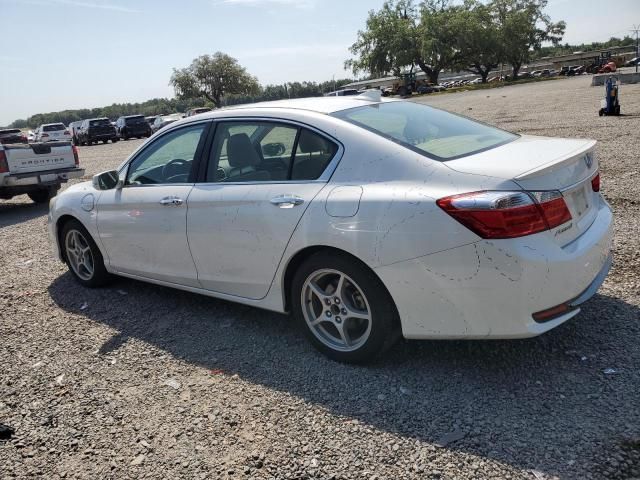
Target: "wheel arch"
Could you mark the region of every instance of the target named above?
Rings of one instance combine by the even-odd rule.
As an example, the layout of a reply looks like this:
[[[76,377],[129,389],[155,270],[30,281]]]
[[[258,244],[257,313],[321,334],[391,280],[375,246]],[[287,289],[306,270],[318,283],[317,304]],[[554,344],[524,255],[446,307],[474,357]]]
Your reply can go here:
[[[335,247],[323,245],[307,246],[295,253],[289,260],[285,268],[284,274],[282,278],[283,298],[285,312],[291,310],[291,289],[295,273],[300,266],[309,258],[318,252],[327,251],[351,258],[357,263],[370,272],[380,283],[388,294],[391,301],[396,312],[396,319],[399,323],[399,313],[394,299],[389,290],[375,270],[368,265],[363,261],[348,251]]]

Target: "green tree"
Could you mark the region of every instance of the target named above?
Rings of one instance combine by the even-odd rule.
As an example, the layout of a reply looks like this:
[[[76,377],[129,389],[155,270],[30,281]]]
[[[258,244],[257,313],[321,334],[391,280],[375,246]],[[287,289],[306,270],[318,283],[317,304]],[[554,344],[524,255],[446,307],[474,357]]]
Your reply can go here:
[[[190,66],[180,69],[174,69],[169,84],[174,87],[177,98],[183,99],[205,98],[210,101],[218,108],[223,105],[222,100],[225,95],[251,95],[259,92],[259,85],[257,79],[246,72],[245,68],[239,65],[236,59],[221,52],[217,52],[213,55],[204,55],[194,59]]]
[[[411,0],[388,0],[378,12],[370,10],[365,29],[358,32],[356,41],[349,49],[355,57],[345,62],[345,68],[351,68],[354,74],[364,71],[377,76],[391,73],[397,77],[405,69],[411,71],[417,65],[429,78],[432,83],[437,83],[439,72],[452,66],[456,57],[453,41],[455,37],[452,20],[459,7],[451,5],[450,0],[424,0],[417,8]]]
[[[417,11],[411,0],[388,0],[383,5],[380,11],[370,11],[366,22],[365,30],[358,31],[356,41],[350,48],[351,53],[357,57],[345,61],[345,68],[350,68],[355,74],[364,71],[376,76],[391,74],[399,76],[403,68],[414,64],[416,59],[419,55],[418,42],[419,35]]]
[[[547,0],[492,0],[492,6],[495,10],[500,32],[500,42],[505,61],[512,65],[512,78],[517,79],[519,70],[523,64],[531,60],[533,52],[540,49],[544,42],[550,42],[554,45],[558,44],[563,37],[566,25],[563,21],[553,23],[548,15],[543,11],[547,4]]]
[[[464,6],[458,9],[454,18],[451,28],[455,31],[454,42],[456,53],[455,68],[477,74],[481,77],[483,83],[486,83],[489,73],[497,68],[502,60],[503,54],[500,39],[500,31],[493,6],[482,3],[476,0],[466,0]]]

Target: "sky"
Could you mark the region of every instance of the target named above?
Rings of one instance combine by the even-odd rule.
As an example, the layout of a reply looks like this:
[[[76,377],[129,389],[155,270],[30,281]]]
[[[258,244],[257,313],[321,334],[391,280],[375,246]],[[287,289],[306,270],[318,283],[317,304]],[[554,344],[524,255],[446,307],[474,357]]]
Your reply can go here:
[[[0,36],[3,46],[0,50],[0,125],[37,113],[77,108],[106,106],[113,103],[138,102],[152,98],[173,96],[173,90],[168,84],[173,68],[185,67],[197,56],[222,51],[234,57],[263,84],[291,81],[321,81],[352,76],[343,67],[344,60],[349,58],[348,47],[355,41],[358,30],[364,28],[368,10],[381,8],[382,0],[0,0]],[[547,12],[554,21],[566,20],[567,28],[563,42],[578,43],[605,40],[612,36],[624,36],[634,24],[640,24],[640,0],[616,0],[603,10],[605,2],[598,0],[549,0]]]

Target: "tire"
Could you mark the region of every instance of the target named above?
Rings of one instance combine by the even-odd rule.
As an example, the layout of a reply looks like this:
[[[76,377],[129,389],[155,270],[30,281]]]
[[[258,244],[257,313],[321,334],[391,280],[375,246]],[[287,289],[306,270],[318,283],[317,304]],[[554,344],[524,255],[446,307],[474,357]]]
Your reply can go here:
[[[50,187],[51,188],[40,189],[36,191],[28,193],[29,198],[35,203],[40,204],[48,203],[50,199],[54,197],[57,193],[60,187],[58,186]]]
[[[618,116],[620,115],[620,107],[618,104],[615,108],[615,115]]]
[[[64,254],[65,262],[77,282],[86,287],[91,288],[99,287],[107,284],[112,278],[105,268],[103,258],[97,246],[88,232],[79,221],[73,219],[66,222],[63,226],[60,237],[60,246]],[[88,268],[89,264],[92,268]]]
[[[301,326],[310,342],[320,351],[333,360],[349,363],[363,363],[371,360],[393,345],[400,334],[398,316],[392,298],[380,280],[367,266],[347,255],[322,250],[308,258],[296,271],[291,286],[291,301],[294,317]],[[343,283],[340,293],[334,293],[340,281]]]
[[[605,109],[601,108],[598,113],[600,115],[598,116],[603,116],[604,114],[604,110]]]
[[[78,139],[74,137],[72,140],[72,144],[75,146],[79,146],[79,144]]]
[[[103,140],[104,145],[105,144],[108,144],[109,140],[107,139]]]
[[[112,143],[116,143],[120,140],[118,139],[120,138],[116,137],[111,139],[112,141]]]
[[[86,146],[90,146],[92,145],[92,141],[91,139],[87,139],[86,144],[88,145]]]

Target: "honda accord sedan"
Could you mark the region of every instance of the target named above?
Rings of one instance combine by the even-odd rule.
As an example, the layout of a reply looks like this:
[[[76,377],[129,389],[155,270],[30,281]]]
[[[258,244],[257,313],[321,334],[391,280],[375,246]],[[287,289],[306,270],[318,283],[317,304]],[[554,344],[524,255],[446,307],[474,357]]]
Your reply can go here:
[[[379,91],[355,96],[288,100],[218,110],[175,122],[148,139],[118,169],[94,176],[93,181],[72,186],[50,201],[49,231],[56,253],[81,285],[99,288],[115,274],[279,312],[291,312],[315,347],[334,360],[362,363],[381,353],[398,339],[501,339],[538,336],[576,315],[605,279],[611,264],[612,212],[601,195],[595,141],[518,135],[444,111],[408,101],[381,99]]]

